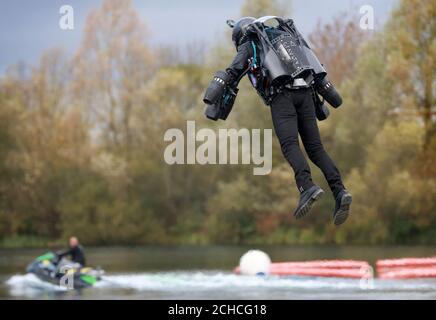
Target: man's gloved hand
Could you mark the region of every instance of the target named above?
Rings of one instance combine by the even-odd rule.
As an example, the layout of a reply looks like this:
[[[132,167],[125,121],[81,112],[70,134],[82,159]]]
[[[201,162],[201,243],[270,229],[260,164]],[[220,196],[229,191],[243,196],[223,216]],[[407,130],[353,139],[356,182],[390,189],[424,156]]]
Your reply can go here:
[[[223,96],[225,90],[230,80],[230,75],[229,75],[224,71],[219,71],[217,72],[216,72],[205,93],[203,100],[205,104],[211,105],[216,104]]]
[[[230,90],[229,83],[231,77],[227,72],[223,71],[219,71],[215,73],[215,74],[207,89],[205,94],[203,100],[206,105],[205,115],[209,119],[216,121],[219,119],[225,120],[230,112],[232,105],[232,97],[231,93],[235,91]],[[229,109],[230,104],[230,110]]]
[[[328,118],[330,114],[328,107],[323,103],[322,103],[318,105],[315,105],[315,110],[317,119],[320,121],[322,121]]]
[[[322,101],[316,92],[313,92],[314,103],[315,107],[315,113],[318,120],[318,121],[322,121],[328,118],[330,114],[330,112],[328,108],[325,104],[324,101]]]

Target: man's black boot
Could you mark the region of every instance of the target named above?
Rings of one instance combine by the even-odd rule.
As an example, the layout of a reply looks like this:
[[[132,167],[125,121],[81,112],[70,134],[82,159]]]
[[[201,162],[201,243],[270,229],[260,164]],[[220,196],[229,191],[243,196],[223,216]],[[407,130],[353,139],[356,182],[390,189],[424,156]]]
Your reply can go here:
[[[343,224],[347,219],[349,215],[350,210],[350,206],[352,202],[352,195],[346,190],[342,190],[338,195],[336,198],[336,204],[333,219],[334,224],[338,226],[339,225]]]
[[[313,186],[307,190],[301,193],[299,202],[297,207],[294,213],[294,216],[298,219],[299,219],[305,216],[310,210],[314,202],[319,199],[324,193],[324,191],[318,186],[315,185]]]

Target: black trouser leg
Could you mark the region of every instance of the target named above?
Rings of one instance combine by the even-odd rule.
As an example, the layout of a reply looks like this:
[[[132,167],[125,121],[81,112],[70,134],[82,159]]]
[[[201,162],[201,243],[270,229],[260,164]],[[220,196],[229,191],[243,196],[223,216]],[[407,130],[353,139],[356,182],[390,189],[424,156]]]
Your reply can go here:
[[[297,105],[296,112],[297,110],[298,127],[301,138],[306,151],[310,159],[315,165],[321,169],[335,197],[345,188],[343,184],[339,171],[325,150],[322,144],[316,118],[314,102],[309,90],[303,90],[300,92],[296,92],[297,97],[293,100]]]
[[[271,106],[272,119],[275,131],[280,143],[283,154],[293,169],[297,186],[300,192],[308,189],[314,185],[312,181],[310,169],[306,160],[299,146],[298,135],[298,125],[297,112],[291,96],[290,92],[284,91],[277,96],[272,103]]]

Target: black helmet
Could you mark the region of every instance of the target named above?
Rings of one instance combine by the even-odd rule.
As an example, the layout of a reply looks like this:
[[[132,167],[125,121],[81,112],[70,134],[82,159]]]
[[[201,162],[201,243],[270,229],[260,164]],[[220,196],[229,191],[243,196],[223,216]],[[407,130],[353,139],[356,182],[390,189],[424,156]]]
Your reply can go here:
[[[235,22],[232,20],[228,20],[227,23],[229,26],[233,28],[232,36],[232,40],[236,47],[237,47],[243,43],[247,38],[246,37],[247,29],[248,25],[255,21],[256,19],[252,17],[244,17]]]

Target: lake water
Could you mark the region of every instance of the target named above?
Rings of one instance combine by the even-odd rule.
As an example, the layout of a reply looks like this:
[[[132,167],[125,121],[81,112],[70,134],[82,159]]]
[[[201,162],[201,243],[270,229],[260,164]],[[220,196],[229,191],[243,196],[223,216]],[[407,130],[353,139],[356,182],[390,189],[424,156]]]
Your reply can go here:
[[[359,280],[309,277],[253,277],[233,275],[232,270],[237,265],[241,255],[254,247],[232,246],[208,246],[200,247],[182,246],[180,247],[106,247],[86,249],[88,263],[93,266],[100,266],[106,271],[106,275],[95,287],[78,291],[67,291],[57,286],[42,282],[33,275],[25,274],[25,268],[28,263],[47,250],[35,249],[16,249],[0,250],[0,299],[436,299],[436,279],[402,280],[375,280],[373,289],[362,289]],[[286,261],[324,259],[351,259],[366,260],[372,264],[378,259],[387,258],[436,256],[436,248],[432,247],[406,246],[387,247],[337,246],[269,246],[255,248],[268,252],[273,262]]]

